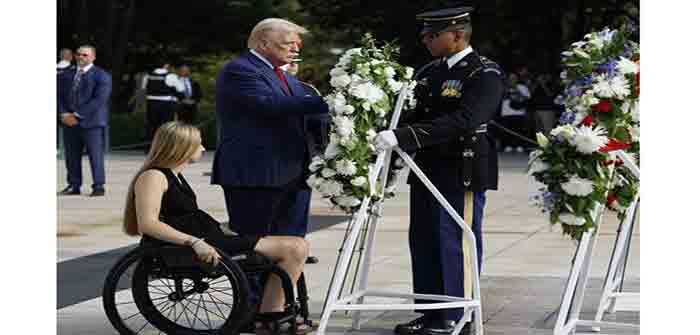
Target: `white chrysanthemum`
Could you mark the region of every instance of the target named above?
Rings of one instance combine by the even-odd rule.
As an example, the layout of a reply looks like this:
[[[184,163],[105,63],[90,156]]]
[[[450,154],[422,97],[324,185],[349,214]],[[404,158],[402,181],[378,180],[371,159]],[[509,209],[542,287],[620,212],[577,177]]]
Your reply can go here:
[[[632,121],[638,123],[640,122],[639,106],[639,102],[635,102],[633,106],[631,111]]]
[[[554,137],[560,137],[568,141],[574,140],[573,139],[576,133],[575,128],[570,124],[566,124],[568,125],[562,125],[555,128],[551,130],[550,135]]]
[[[353,196],[338,196],[340,197],[335,197],[333,198],[336,203],[341,206],[344,207],[350,208],[355,207],[361,204],[361,200]]]
[[[612,92],[613,90],[614,95],[621,99],[626,98],[631,93],[629,83],[625,77],[621,76],[614,76],[610,81],[610,85]]]
[[[345,105],[342,111],[342,113],[347,114],[345,115],[350,115],[354,113],[355,109],[352,105]]]
[[[406,67],[405,69],[405,73],[404,78],[406,79],[410,79],[412,78],[414,73],[414,69],[411,67]]]
[[[327,197],[332,196],[336,196],[342,194],[343,189],[343,185],[340,183],[336,181],[332,180],[325,180],[320,183],[320,184],[318,188],[319,191],[322,195]]]
[[[628,59],[624,57],[620,57],[620,61],[617,64],[616,68],[620,73],[624,75],[629,74],[635,74],[640,71],[639,70],[639,64]]]
[[[336,171],[330,168],[327,167],[322,169],[321,174],[324,178],[330,178],[336,175]]]
[[[590,154],[597,151],[608,143],[608,139],[606,136],[606,130],[598,127],[592,128],[588,126],[583,126],[575,129],[575,133],[571,142],[579,152],[586,154]]]
[[[320,156],[314,156],[309,166],[309,170],[312,172],[314,172],[316,171],[324,165],[325,163],[324,159]]]
[[[388,79],[387,82],[392,92],[396,93],[397,92],[401,90],[402,84],[402,83],[393,79]]]
[[[596,76],[595,82],[593,85],[593,91],[598,97],[605,98],[611,98],[615,95],[615,91],[614,91],[608,78],[604,75]]]
[[[592,181],[584,178],[580,178],[576,176],[572,176],[567,182],[561,184],[562,189],[568,194],[574,196],[584,197],[590,195],[594,190]]]
[[[542,161],[541,159],[537,158],[531,163],[529,167],[528,172],[529,175],[533,175],[533,174],[548,170],[550,167],[550,165]]]
[[[572,214],[567,213],[565,214],[560,214],[559,217],[559,221],[567,225],[580,226],[584,225],[586,221],[585,218],[583,218],[576,216]]]
[[[384,74],[387,79],[389,79],[393,78],[396,73],[395,69],[391,67],[388,66],[384,68]]]
[[[336,127],[336,131],[341,138],[350,136],[353,133],[355,125],[353,120],[347,117],[343,116],[336,116],[332,119]]]
[[[372,83],[367,82],[350,88],[349,91],[350,94],[360,99],[365,100],[371,103],[376,103],[384,97],[384,92],[378,87]]]
[[[357,169],[356,165],[353,161],[345,159],[337,161],[335,167],[338,173],[345,176],[352,176],[356,174],[357,173]]]
[[[356,177],[351,180],[351,184],[358,187],[364,186],[367,182],[367,178],[363,176],[359,176],[357,177]]]
[[[331,159],[337,157],[340,152],[340,148],[337,143],[335,143],[331,142],[326,148],[324,152],[324,158],[327,159]]]
[[[351,78],[348,74],[343,74],[343,75],[332,77],[330,81],[331,86],[338,89],[341,89],[347,86],[351,83]]]

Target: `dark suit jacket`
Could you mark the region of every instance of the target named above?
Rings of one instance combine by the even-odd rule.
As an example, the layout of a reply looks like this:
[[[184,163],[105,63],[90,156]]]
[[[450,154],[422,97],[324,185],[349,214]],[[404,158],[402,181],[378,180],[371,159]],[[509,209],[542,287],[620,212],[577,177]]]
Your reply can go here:
[[[105,127],[108,121],[109,98],[111,94],[112,84],[111,75],[94,64],[88,72],[84,74],[78,89],[77,101],[73,101],[74,97],[71,93],[72,88],[77,69],[77,66],[68,71],[63,72],[57,76],[57,90],[58,116],[64,113],[77,113],[79,117],[78,127],[84,128]]]
[[[309,149],[305,140],[307,129],[305,116],[315,114],[327,114],[329,109],[321,97],[308,95],[302,85],[292,76],[285,74],[292,95],[287,95],[272,68],[247,50],[239,58],[227,63],[219,73],[216,84],[216,109],[219,126],[219,141],[213,164],[212,183],[232,187],[280,187],[303,175],[309,161]]]
[[[192,92],[191,99],[195,101],[196,105],[200,102],[203,97],[202,91],[200,86],[199,83],[192,78],[190,76],[189,80],[191,85]],[[182,97],[184,98],[184,94]]]

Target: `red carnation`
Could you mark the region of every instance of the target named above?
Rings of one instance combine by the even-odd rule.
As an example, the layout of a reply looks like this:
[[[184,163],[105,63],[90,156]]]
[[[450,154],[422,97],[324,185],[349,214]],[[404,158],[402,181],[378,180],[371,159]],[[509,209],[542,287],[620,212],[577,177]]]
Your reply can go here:
[[[612,138],[609,138],[609,140],[607,144],[602,148],[598,151],[604,153],[617,150],[625,150],[629,148],[631,146],[628,144],[626,144],[618,141]]]
[[[593,121],[593,120],[592,116],[588,115],[581,121],[581,124],[585,126],[591,126]]]
[[[604,166],[608,166],[614,163],[616,165],[614,166],[619,166],[625,163],[620,159],[618,159],[614,161],[612,160],[608,160],[604,161]]]
[[[612,111],[612,108],[610,102],[606,100],[601,100],[598,104],[593,107],[593,111],[600,113],[608,113]]]
[[[607,206],[611,208],[612,208],[613,205],[617,200],[615,196],[612,192],[609,192],[607,198]]]

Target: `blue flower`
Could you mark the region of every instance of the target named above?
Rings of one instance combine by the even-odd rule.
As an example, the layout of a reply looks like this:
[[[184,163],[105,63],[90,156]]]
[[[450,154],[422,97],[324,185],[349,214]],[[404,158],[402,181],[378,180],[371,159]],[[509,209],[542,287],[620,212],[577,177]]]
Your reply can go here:
[[[573,123],[576,119],[576,114],[573,112],[569,111],[565,111],[561,116],[559,120],[560,123],[563,124],[569,124]]]
[[[614,76],[614,75],[616,71],[617,61],[613,60],[609,61],[609,62],[597,65],[595,68],[596,72],[608,74],[610,76]]]
[[[546,191],[542,193],[543,205],[543,206],[547,211],[551,211],[554,207],[555,203],[558,198],[557,195],[551,192],[547,191]]]

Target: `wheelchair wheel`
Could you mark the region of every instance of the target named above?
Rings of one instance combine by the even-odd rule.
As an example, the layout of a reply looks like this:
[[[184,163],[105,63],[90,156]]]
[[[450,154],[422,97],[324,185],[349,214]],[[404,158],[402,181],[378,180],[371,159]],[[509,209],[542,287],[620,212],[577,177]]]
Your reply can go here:
[[[166,267],[157,249],[146,251],[140,247],[122,258],[109,273],[103,291],[103,305],[110,322],[121,335],[164,334],[225,334],[234,333],[241,323],[246,322],[252,315],[252,309],[249,305],[248,298],[249,290],[247,280],[237,264],[227,257],[222,257],[220,264],[215,268],[206,269],[196,266],[188,266]]]
[[[249,289],[247,279],[239,266],[228,257],[222,257],[218,266],[205,269],[199,266],[165,267],[159,257],[146,255],[135,269],[133,276],[132,289],[137,307],[148,321],[158,329],[169,334],[210,334],[217,332],[228,334],[235,331],[253,315],[248,300]]]
[[[135,268],[139,263],[143,256],[143,252],[141,248],[137,248],[124,255],[109,272],[105,281],[103,288],[103,307],[110,322],[117,331],[122,335],[163,334],[160,330],[153,325],[142,315],[137,306],[131,290],[131,285]]]

